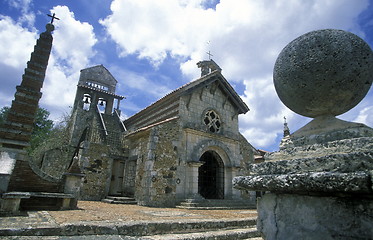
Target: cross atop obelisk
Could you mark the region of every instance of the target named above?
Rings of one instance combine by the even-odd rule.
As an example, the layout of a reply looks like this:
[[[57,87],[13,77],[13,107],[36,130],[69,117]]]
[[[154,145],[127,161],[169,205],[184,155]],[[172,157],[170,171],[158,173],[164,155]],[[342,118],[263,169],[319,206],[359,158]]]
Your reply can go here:
[[[55,17],[55,13],[52,14],[54,15],[47,14],[47,16],[51,17],[51,22],[49,23],[53,24],[54,19],[59,20],[61,20],[59,18]]]

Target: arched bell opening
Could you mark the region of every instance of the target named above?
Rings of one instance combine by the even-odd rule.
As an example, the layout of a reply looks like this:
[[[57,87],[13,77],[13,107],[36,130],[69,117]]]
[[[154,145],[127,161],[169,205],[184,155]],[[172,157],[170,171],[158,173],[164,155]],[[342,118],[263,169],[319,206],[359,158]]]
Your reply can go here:
[[[92,99],[90,95],[88,94],[84,94],[83,97],[82,102],[83,100],[83,110],[88,111],[89,111],[91,103],[92,103]]]
[[[97,105],[101,113],[105,113],[106,109],[107,101],[103,98],[99,98],[98,101]]]
[[[224,199],[224,164],[221,158],[216,152],[212,151],[206,151],[201,157],[199,162],[203,162],[203,165],[199,167],[198,172],[198,193],[206,199]]]

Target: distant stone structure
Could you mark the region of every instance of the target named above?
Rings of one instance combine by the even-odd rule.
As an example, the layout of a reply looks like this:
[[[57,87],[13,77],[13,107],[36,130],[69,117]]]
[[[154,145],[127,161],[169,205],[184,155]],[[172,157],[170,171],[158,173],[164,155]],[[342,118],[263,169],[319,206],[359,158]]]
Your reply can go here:
[[[373,195],[372,182],[373,160],[373,129],[362,124],[343,121],[334,117],[351,109],[363,99],[372,84],[373,74],[373,54],[368,44],[354,34],[339,30],[327,29],[308,33],[299,37],[287,45],[280,54],[274,67],[274,82],[277,93],[284,104],[297,113],[314,118],[310,123],[290,135],[284,134],[279,151],[266,155],[266,162],[250,166],[250,175],[234,178],[234,186],[238,189],[261,191],[267,192],[258,202],[258,228],[265,239],[373,239]]]
[[[52,177],[42,171],[30,161],[25,149],[29,144],[39,100],[42,95],[41,90],[44,80],[52,45],[53,38],[51,32],[55,29],[51,23],[46,25],[46,31],[40,34],[30,60],[27,64],[22,80],[21,85],[16,87],[15,99],[13,101],[5,123],[0,128],[0,213],[13,213],[18,212],[20,208],[25,210],[30,209],[68,209],[76,207],[77,192],[79,193],[81,174],[75,164],[71,165],[69,169],[65,169],[66,177],[58,179]]]
[[[141,111],[125,120],[121,120],[119,110],[119,102],[125,97],[114,94],[117,82],[107,69],[101,65],[81,70],[72,116],[71,147],[80,144],[79,161],[85,177],[81,192],[81,199],[98,200],[115,196],[105,201],[112,202],[121,197],[134,200],[141,205],[161,207],[173,207],[183,202],[185,207],[205,206],[209,203],[214,206],[234,206],[249,207],[255,205],[255,192],[250,194],[233,189],[232,180],[235,176],[245,175],[247,164],[254,162],[254,154],[259,154],[240,133],[238,127],[238,115],[246,113],[249,109],[221,73],[221,68],[212,60],[197,63],[203,72],[201,77],[175,90]],[[42,163],[50,169],[56,169],[60,166],[67,166],[66,162],[56,162],[56,158],[45,157]],[[250,198],[251,202],[241,200]]]

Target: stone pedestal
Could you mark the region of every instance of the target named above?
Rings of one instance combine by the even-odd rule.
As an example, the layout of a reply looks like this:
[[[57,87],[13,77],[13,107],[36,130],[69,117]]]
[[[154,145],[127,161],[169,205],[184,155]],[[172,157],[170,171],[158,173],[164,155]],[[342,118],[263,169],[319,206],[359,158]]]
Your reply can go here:
[[[77,202],[79,198],[82,184],[82,180],[85,175],[82,172],[79,165],[79,157],[75,156],[71,165],[67,172],[67,173],[64,174],[64,193],[69,194],[71,194],[75,197],[69,200],[65,199],[62,204],[62,208],[67,209],[75,209],[77,206]]]
[[[65,177],[64,193],[73,194],[74,198],[69,200],[68,202],[63,202],[63,204],[62,208],[65,209],[75,209],[77,206],[77,202],[79,198],[81,185],[82,185],[82,179],[84,176],[84,174],[72,173],[67,173],[64,175]]]
[[[294,139],[292,146],[267,156],[268,161],[250,166],[250,176],[237,177],[233,180],[235,188],[247,190],[266,191],[265,195],[258,199],[258,229],[265,239],[371,239],[373,235],[373,188],[372,184],[373,174],[373,129],[365,127],[364,135],[356,138],[331,141],[327,141],[305,145],[297,144],[301,139]],[[320,134],[317,138],[322,139],[330,134]],[[339,130],[339,135],[343,134],[343,130]]]
[[[363,197],[358,195],[344,196],[316,196],[292,194],[268,193],[263,196],[258,203],[258,230],[263,233],[266,239],[331,239],[372,239],[373,233],[372,223],[373,209],[373,202],[371,198]]]

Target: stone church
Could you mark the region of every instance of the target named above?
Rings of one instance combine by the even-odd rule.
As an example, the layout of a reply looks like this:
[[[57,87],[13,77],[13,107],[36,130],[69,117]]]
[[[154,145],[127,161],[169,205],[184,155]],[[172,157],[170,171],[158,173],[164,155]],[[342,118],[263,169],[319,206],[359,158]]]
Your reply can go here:
[[[222,74],[219,66],[212,60],[197,63],[201,71],[201,77],[175,90],[136,114],[122,121],[119,108],[124,97],[115,93],[117,81],[105,67],[100,65],[81,70],[72,115],[71,146],[78,146],[80,167],[85,175],[80,198],[88,200],[100,200],[108,196],[126,196],[135,198],[139,205],[162,207],[173,207],[185,200],[203,201],[205,199],[241,199],[251,195],[232,188],[232,179],[237,176],[247,174],[246,166],[254,161],[255,150],[239,132],[238,115],[247,113],[249,109]]]

